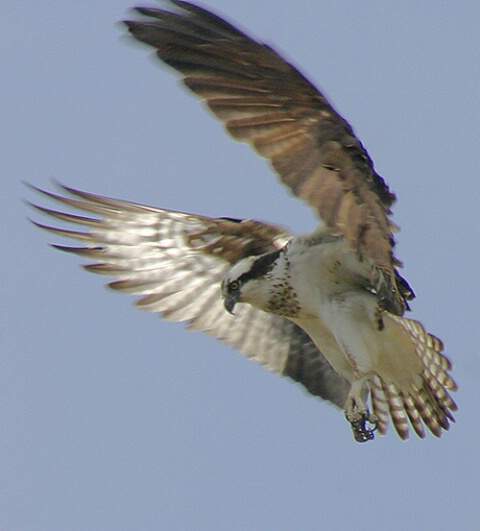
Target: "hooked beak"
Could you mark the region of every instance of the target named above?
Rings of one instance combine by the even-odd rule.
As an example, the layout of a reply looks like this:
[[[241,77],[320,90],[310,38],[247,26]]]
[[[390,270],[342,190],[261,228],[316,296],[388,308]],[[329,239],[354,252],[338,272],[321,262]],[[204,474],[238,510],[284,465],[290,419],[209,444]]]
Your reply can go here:
[[[224,306],[227,312],[228,311],[231,315],[235,315],[233,311],[237,303],[238,298],[238,294],[233,293],[229,293],[225,295],[224,300]]]

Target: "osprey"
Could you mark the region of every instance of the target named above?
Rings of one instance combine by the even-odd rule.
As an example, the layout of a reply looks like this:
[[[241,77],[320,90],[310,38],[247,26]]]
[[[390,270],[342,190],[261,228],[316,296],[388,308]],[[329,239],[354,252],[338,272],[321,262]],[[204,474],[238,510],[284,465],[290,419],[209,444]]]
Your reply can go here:
[[[409,425],[423,439],[426,427],[436,436],[447,430],[456,406],[449,393],[457,390],[440,340],[426,332],[419,322],[403,317],[414,292],[399,272],[400,263],[393,254],[395,226],[389,218],[395,197],[373,167],[373,162],[350,126],[303,75],[268,46],[254,40],[211,12],[185,1],[169,0],[170,9],[136,8],[139,19],[125,22],[132,37],[156,49],[156,56],[182,74],[185,85],[207,104],[234,138],[250,144],[261,156],[268,158],[283,183],[317,212],[323,223],[310,235],[294,236],[281,227],[252,220],[208,217],[160,209],[94,195],[62,186],[64,196],[38,190],[54,200],[94,216],[87,217],[36,206],[38,210],[54,218],[88,228],[86,233],[36,224],[56,234],[82,241],[82,247],[54,246],[94,261],[86,269],[114,278],[109,287],[124,293],[142,296],[136,305],[172,321],[187,321],[189,330],[201,330],[231,345],[266,368],[302,383],[309,392],[343,409],[358,442],[373,439],[375,430],[384,435],[390,418],[401,439],[409,438]]]

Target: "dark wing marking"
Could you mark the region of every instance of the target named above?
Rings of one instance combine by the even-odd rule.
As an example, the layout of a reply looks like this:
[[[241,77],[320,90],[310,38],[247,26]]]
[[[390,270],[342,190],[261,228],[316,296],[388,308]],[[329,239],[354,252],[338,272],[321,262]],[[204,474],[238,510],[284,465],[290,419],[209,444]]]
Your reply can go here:
[[[390,208],[395,199],[382,177],[375,172],[372,161],[350,126],[332,107],[323,95],[296,69],[268,46],[254,40],[220,18],[195,5],[177,0],[169,0],[175,11],[150,8],[136,8],[144,19],[126,22],[130,32],[135,38],[156,48],[157,57],[183,74],[186,86],[203,99],[218,118],[222,120],[233,137],[254,147],[259,154],[269,159],[282,180],[294,193],[315,209],[334,235],[345,237],[361,257],[372,263],[372,286],[377,290],[381,307],[401,315],[406,307],[404,299],[409,296],[396,281],[395,266],[400,265],[393,255],[393,223],[389,220]]]
[[[285,320],[286,333],[290,339],[290,349],[286,364],[283,371],[283,374],[303,384],[311,394],[330,401],[343,408],[347,397],[350,386],[344,380],[344,385],[340,385],[338,374],[334,370],[325,358],[303,330],[291,321]]]
[[[34,223],[40,227],[64,237],[80,240],[84,246],[78,247],[55,246],[56,248],[88,258],[94,263],[84,266],[87,270],[112,277],[114,281],[109,284],[114,290],[141,297],[136,304],[137,308],[161,313],[162,317],[171,321],[187,321],[189,330],[203,331],[235,347],[238,351],[272,371],[289,376],[305,385],[310,392],[342,407],[349,388],[347,382],[337,374],[303,331],[283,317],[265,313],[245,304],[238,304],[234,317],[227,313],[223,306],[220,284],[231,264],[249,255],[259,255],[281,249],[292,236],[281,228],[250,220],[243,221],[213,218],[163,210],[99,196],[62,187],[70,197],[65,197],[35,189],[50,198],[72,208],[98,216],[86,217],[33,205],[36,209],[53,218],[87,228],[86,233]],[[313,368],[311,373],[299,366]]]

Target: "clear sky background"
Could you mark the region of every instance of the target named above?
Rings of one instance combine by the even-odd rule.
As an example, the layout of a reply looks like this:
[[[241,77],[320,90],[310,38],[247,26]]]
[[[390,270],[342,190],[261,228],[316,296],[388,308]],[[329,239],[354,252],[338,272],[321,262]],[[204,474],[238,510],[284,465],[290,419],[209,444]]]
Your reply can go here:
[[[300,386],[272,375],[211,338],[185,332],[182,324],[172,324],[131,308],[131,299],[103,289],[104,279],[79,269],[80,259],[51,250],[46,243],[62,241],[29,225],[21,198],[43,201],[21,185],[22,179],[51,190],[51,176],[79,189],[158,206],[215,216],[250,217],[280,223],[299,233],[313,230],[317,223],[311,212],[282,188],[264,162],[245,146],[233,142],[167,70],[154,66],[146,49],[127,44],[116,21],[125,17],[133,0],[3,2],[0,20],[1,85],[0,112],[1,215],[0,350],[0,531],[293,530],[475,531],[480,522],[479,309],[480,2],[264,0],[209,0],[209,6],[283,52],[319,85],[351,124],[398,198],[394,219],[401,227],[397,254],[407,264],[403,272],[418,294],[411,314],[444,340],[459,384],[457,424],[441,438],[401,442],[394,432],[363,445],[355,443],[341,412],[307,395]]]

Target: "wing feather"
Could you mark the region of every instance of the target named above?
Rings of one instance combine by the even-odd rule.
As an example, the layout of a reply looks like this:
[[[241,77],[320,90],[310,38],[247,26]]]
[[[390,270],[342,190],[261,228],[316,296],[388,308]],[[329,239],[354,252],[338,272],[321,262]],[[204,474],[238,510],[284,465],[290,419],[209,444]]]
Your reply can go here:
[[[116,291],[141,297],[135,304],[140,309],[159,313],[168,321],[186,321],[188,330],[203,331],[235,347],[238,351],[272,371],[288,376],[305,385],[311,393],[330,401],[338,407],[343,406],[348,390],[348,383],[334,371],[307,335],[286,318],[266,313],[244,304],[237,305],[235,317],[228,314],[223,307],[220,285],[225,274],[232,264],[245,256],[262,254],[282,248],[290,238],[290,234],[281,228],[250,220],[241,221],[219,218],[212,218],[158,209],[98,196],[63,187],[69,198],[35,189],[51,199],[67,206],[99,215],[98,220],[33,205],[39,212],[56,220],[85,226],[89,231],[85,233],[34,223],[42,228],[64,237],[80,240],[86,247],[56,246],[60,250],[79,255],[95,262],[84,266],[89,271],[109,276],[114,280],[108,285]],[[292,370],[293,359],[307,367],[313,367],[313,372]]]
[[[142,20],[126,21],[130,33],[138,40],[154,47],[159,58],[182,74],[187,87],[205,101],[216,116],[223,121],[229,133],[237,140],[248,143],[262,156],[269,159],[282,180],[294,194],[311,205],[335,235],[345,237],[360,256],[372,264],[372,284],[379,293],[380,306],[400,316],[407,307],[405,300],[413,294],[399,285],[395,267],[400,264],[393,255],[395,225],[389,220],[390,208],[395,199],[382,177],[375,171],[372,160],[350,126],[333,108],[322,93],[294,67],[268,46],[253,39],[219,17],[193,4],[177,0],[170,0],[171,9],[137,8]]]

